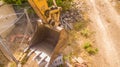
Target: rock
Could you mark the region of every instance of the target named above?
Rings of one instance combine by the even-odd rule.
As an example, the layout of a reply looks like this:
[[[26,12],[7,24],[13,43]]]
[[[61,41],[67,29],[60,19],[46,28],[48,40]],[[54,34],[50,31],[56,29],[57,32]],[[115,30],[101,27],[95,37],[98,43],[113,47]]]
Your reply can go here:
[[[88,67],[88,66],[85,60],[84,60],[80,57],[76,58],[73,59],[76,61],[74,64],[75,67]]]
[[[89,67],[85,64],[75,63],[75,67]]]
[[[68,23],[73,23],[78,21],[79,19],[80,21],[81,15],[80,17],[80,12],[76,10],[72,10],[72,9],[68,11],[67,11],[64,13],[62,13],[62,21],[64,21]]]

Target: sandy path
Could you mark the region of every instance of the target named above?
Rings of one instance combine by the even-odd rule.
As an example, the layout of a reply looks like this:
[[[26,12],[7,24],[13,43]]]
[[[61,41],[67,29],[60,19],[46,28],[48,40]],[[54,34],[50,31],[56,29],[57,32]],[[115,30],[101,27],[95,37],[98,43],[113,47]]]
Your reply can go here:
[[[93,21],[92,25],[93,25],[96,32],[96,42],[99,49],[99,53],[97,58],[95,60],[96,63],[94,64],[96,64],[95,67],[119,67],[120,65],[120,42],[119,44],[120,40],[120,34],[119,36],[120,30],[120,24],[119,20],[120,20],[118,13],[116,11],[111,5],[108,0],[89,0],[89,4],[91,4],[91,12],[89,13],[91,21]]]

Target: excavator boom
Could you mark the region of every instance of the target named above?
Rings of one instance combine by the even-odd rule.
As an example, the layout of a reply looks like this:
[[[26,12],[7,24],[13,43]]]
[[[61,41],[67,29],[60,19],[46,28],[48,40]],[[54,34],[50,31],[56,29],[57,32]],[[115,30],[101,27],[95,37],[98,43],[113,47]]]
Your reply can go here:
[[[61,7],[56,7],[58,6],[54,5],[50,7],[48,7],[47,0],[28,0],[30,4],[33,8],[37,14],[41,19],[43,22],[43,23],[48,24],[53,26],[57,26],[60,25],[60,20],[59,22],[60,14]],[[55,4],[55,0],[53,1]]]
[[[56,3],[54,6],[50,7],[48,7],[47,0],[28,0],[30,4],[33,8],[37,14],[41,19],[43,23],[44,24],[37,24],[37,30],[35,32],[33,37],[32,37],[29,49],[33,49],[36,50],[36,49],[40,51],[44,52],[51,57],[50,64],[52,64],[52,63],[57,56],[60,55],[60,54],[64,48],[66,44],[68,36],[67,37],[67,33],[65,29],[59,26],[60,24],[60,13],[61,7],[57,7]],[[50,27],[47,27],[45,24],[51,25],[53,28]],[[53,1],[55,4],[55,0]],[[53,29],[55,28],[56,26],[56,29]],[[58,28],[60,29],[57,29]]]

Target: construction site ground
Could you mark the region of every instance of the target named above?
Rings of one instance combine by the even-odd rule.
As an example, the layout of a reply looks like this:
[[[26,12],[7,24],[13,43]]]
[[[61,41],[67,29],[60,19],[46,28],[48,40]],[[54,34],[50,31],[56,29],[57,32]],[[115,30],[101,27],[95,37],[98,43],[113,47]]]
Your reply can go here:
[[[115,7],[113,7],[116,2],[115,1],[113,5],[112,2],[107,0],[78,0],[74,0],[74,5],[78,12],[74,11],[75,10],[68,11],[63,15],[65,19],[66,18],[67,18],[66,23],[67,21],[67,20],[70,22],[75,22],[73,25],[77,22],[86,24],[81,27],[79,31],[77,31],[73,29],[72,31],[68,31],[69,33],[69,40],[65,49],[63,50],[62,50],[64,55],[64,59],[72,65],[77,67],[83,66],[84,67],[119,67],[120,65],[120,60],[119,54],[120,56],[119,43],[120,37],[119,33],[120,33],[119,15],[119,11],[117,11]],[[29,35],[25,35],[26,22],[22,23],[18,23],[12,31],[6,38],[6,39],[9,44],[7,45],[11,48],[12,52],[16,58],[18,58],[20,54],[26,47],[29,42],[28,39],[29,39],[31,34],[27,33]],[[91,43],[93,47],[98,48],[98,52],[94,55],[90,55],[83,47],[85,42],[89,42]],[[35,61],[31,61],[34,54],[32,54],[25,65],[23,66],[28,67],[26,66],[32,67],[36,67],[38,66]],[[88,37],[83,36],[80,32],[86,29],[89,30],[90,34]],[[24,36],[25,36],[25,38],[22,44],[21,43],[22,40]],[[74,21],[72,21],[68,20],[69,19],[74,19]],[[76,18],[79,19],[80,19],[80,21],[76,20]],[[78,16],[79,12],[80,14],[78,18]],[[114,18],[113,16],[114,14]]]

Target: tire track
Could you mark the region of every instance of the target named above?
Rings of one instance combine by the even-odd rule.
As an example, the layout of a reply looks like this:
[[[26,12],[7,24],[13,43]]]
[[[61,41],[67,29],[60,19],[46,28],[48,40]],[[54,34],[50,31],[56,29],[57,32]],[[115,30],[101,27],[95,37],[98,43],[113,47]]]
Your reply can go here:
[[[111,38],[111,34],[108,28],[108,25],[105,23],[108,23],[105,18],[102,14],[99,9],[98,4],[95,3],[97,3],[96,0],[90,0],[90,2],[93,8],[92,7],[93,11],[90,15],[92,17],[90,17],[93,22],[94,26],[96,26],[97,32],[96,34],[97,38],[96,36],[97,42],[97,43],[101,45],[97,45],[99,46],[100,50],[100,53],[102,57],[101,58],[106,60],[106,64],[100,63],[98,64],[102,66],[96,66],[99,67],[119,67],[120,65],[120,60],[119,60],[120,58],[118,52],[118,50],[116,48],[115,43],[112,37]],[[113,19],[109,21],[111,22],[115,21],[117,26],[119,27],[119,23],[118,20],[119,22],[119,17],[117,13],[113,8],[114,7],[111,7],[109,2],[107,1],[109,0],[104,0],[104,2],[108,4],[105,5],[108,5],[108,9],[111,9],[107,12],[111,14],[108,15],[114,14],[112,15],[115,15],[114,19],[112,16],[109,18]],[[102,10],[104,10],[103,8]],[[104,60],[103,62],[105,62]]]

